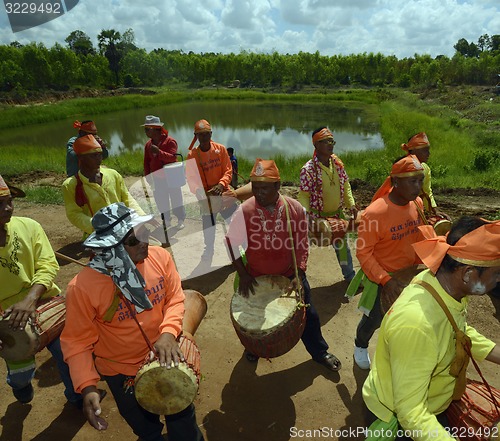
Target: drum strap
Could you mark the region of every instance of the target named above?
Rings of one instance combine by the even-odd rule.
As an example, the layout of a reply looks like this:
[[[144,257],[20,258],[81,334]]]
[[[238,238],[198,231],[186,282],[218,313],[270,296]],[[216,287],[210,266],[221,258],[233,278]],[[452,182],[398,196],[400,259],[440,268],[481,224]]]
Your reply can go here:
[[[146,334],[136,317],[136,312],[132,310],[131,304],[127,298],[120,292],[119,294],[122,299],[125,303],[132,317],[138,326],[141,333],[144,338],[149,349],[154,353],[156,353],[156,351],[153,345]]]
[[[280,194],[280,197],[285,207],[286,216],[287,220],[287,227],[289,234],[291,245],[295,276],[299,284],[298,288],[300,297],[302,301],[304,300],[302,290],[298,273],[298,267],[297,263],[294,243],[291,225],[290,215],[289,210],[288,203],[283,195]]]
[[[484,377],[477,363],[472,356],[471,351],[472,344],[470,338],[459,329],[455,321],[448,308],[433,286],[422,280],[418,280],[413,283],[420,285],[434,297],[444,312],[451,324],[456,334],[456,354],[454,359],[450,368],[450,374],[457,378],[452,399],[459,400],[462,396],[465,390],[466,384],[466,372],[468,363],[470,359],[483,381],[490,394],[496,409],[500,414],[499,405],[489,384]]]
[[[425,225],[429,225],[429,223],[425,215],[423,210],[422,209],[417,203],[414,199],[413,203],[414,203],[418,213],[421,219]]]

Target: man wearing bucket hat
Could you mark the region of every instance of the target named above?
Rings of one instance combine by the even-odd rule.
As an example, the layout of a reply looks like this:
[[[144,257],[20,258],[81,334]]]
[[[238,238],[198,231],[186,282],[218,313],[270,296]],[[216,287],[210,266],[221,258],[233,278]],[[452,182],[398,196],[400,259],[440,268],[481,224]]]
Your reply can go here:
[[[62,185],[66,214],[69,221],[83,232],[84,238],[88,236],[93,230],[91,219],[98,210],[112,203],[121,202],[135,209],[139,214],[144,214],[141,208],[127,190],[122,176],[115,170],[101,166],[102,160],[102,148],[93,135],[89,134],[77,139],[74,144],[74,149],[79,159],[80,169],[77,174],[65,180]]]
[[[351,216],[355,219],[357,215],[357,210],[350,186],[349,179],[342,162],[333,152],[334,147],[336,143],[332,133],[327,127],[322,127],[315,130],[312,134],[312,140],[315,150],[312,158],[302,168],[300,174],[300,188],[298,199],[307,211],[310,223],[319,218],[326,219],[330,218],[345,219],[344,207],[351,211]],[[351,253],[345,237],[332,243],[345,280],[351,281],[355,274]]]
[[[29,218],[13,216],[13,199],[25,196],[24,192],[17,188],[7,184],[0,175],[0,283],[2,287],[0,291],[0,311],[2,320],[7,320],[13,331],[22,330],[27,326],[28,320],[34,313],[40,302],[60,294],[60,289],[53,283],[58,271],[59,267],[50,243],[40,224]],[[7,382],[12,389],[17,400],[22,403],[28,403],[33,399],[34,391],[32,384],[36,368],[35,357],[31,356],[25,360],[7,361]],[[65,388],[64,394],[69,401],[77,406],[81,404],[81,396],[74,392],[68,367],[64,362],[59,339],[59,336],[47,345],[55,361]],[[0,340],[0,357],[5,342]]]
[[[301,284],[304,294],[304,303],[309,305],[306,310],[306,324],[301,338],[307,350],[315,361],[332,371],[341,370],[341,362],[336,356],[328,352],[328,345],[322,335],[319,317],[311,301],[310,288],[306,276],[308,253],[307,221],[304,209],[297,201],[280,195],[280,177],[278,168],[273,160],[265,160],[258,158],[255,163],[250,176],[254,196],[242,203],[232,218],[226,238],[232,260],[239,278],[239,290],[244,297],[252,294],[254,285],[258,282],[254,278],[263,275],[282,275],[291,279],[291,286],[296,290]],[[246,356],[249,361],[256,361],[257,357],[253,354],[246,352]],[[240,247],[245,249],[245,263],[240,254]],[[290,240],[290,230],[293,237],[293,249]],[[294,262],[296,262],[298,279],[295,272]]]
[[[103,159],[106,159],[109,155],[105,142],[97,135],[97,129],[94,121],[90,120],[80,121],[76,120],[73,124],[74,128],[78,129],[78,135],[70,138],[67,143],[66,164],[66,172],[68,177],[74,176],[79,171],[78,158],[73,148],[73,144],[77,138],[90,134],[94,135],[96,139],[101,146],[102,150]]]
[[[487,294],[500,280],[500,221],[489,222],[479,218],[467,216],[456,221],[447,236],[436,236],[431,226],[420,227],[426,239],[412,245],[416,253],[428,268],[417,275],[403,291],[386,314],[381,327],[372,368],[363,386],[363,398],[370,412],[367,419],[368,425],[377,419],[373,428],[399,427],[411,433],[422,433],[418,440],[453,440],[453,422],[446,419],[445,411],[453,400],[459,400],[465,390],[467,366],[471,355],[477,361],[487,360],[500,364],[500,350],[494,342],[483,336],[466,322],[466,313],[470,296]]]
[[[96,384],[101,377],[106,381],[115,399],[119,412],[138,437],[145,441],[162,441],[162,425],[160,417],[143,409],[136,401],[133,388],[133,381],[142,363],[149,356],[151,343],[162,366],[169,369],[184,359],[177,342],[181,331],[184,309],[184,296],[179,275],[170,254],[161,247],[149,247],[147,225],[152,219],[151,215],[141,216],[121,203],[114,203],[97,211],[92,220],[94,231],[83,243],[96,254],[88,265],[69,283],[67,291],[67,322],[61,338],[65,358],[70,368],[72,380],[76,390],[82,393],[84,413],[91,425],[98,430],[105,430],[108,424],[101,416],[101,407]],[[204,439],[196,423],[194,408],[192,404],[178,414],[165,416],[169,439],[173,441],[196,441]]]
[[[214,254],[215,238],[215,220],[219,211],[212,202],[211,196],[221,197],[223,193],[228,190],[232,177],[232,167],[228,152],[224,145],[212,141],[212,131],[210,123],[205,120],[200,120],[195,123],[193,139],[189,147],[188,160],[193,159],[196,167],[192,167],[193,161],[188,162],[186,170],[187,179],[191,192],[195,194],[200,202],[200,209],[202,213],[202,220],[205,248],[202,256],[202,260],[211,262]],[[226,223],[236,209],[236,204],[230,204],[229,207],[221,209],[220,213]],[[200,145],[193,148],[197,139]],[[204,209],[208,202],[208,209]]]
[[[165,165],[177,163],[178,149],[176,140],[170,136],[168,132],[164,127],[164,123],[157,116],[149,115],[145,117],[145,123],[142,125],[149,140],[145,145],[144,158],[144,177],[152,176],[154,184],[154,195],[157,206],[161,214],[165,230],[170,226],[170,210],[177,218],[177,229],[183,229],[186,215],[183,203],[182,191],[180,186],[169,185],[171,181],[164,175],[174,171],[164,167]]]
[[[422,202],[419,196],[424,176],[423,167],[415,156],[409,155],[398,160],[392,165],[391,173],[375,194],[370,205],[363,212],[358,230],[357,249],[356,254],[361,267],[347,289],[346,296],[351,297],[356,293],[359,286],[363,284],[363,291],[359,303],[359,308],[364,314],[358,325],[355,340],[354,360],[360,369],[370,369],[370,361],[368,350],[369,341],[383,319],[380,304],[380,296],[382,289],[393,299],[399,294],[404,287],[398,279],[392,277],[392,272],[420,263],[411,245],[422,238],[418,228],[422,221],[418,213],[422,208]]]

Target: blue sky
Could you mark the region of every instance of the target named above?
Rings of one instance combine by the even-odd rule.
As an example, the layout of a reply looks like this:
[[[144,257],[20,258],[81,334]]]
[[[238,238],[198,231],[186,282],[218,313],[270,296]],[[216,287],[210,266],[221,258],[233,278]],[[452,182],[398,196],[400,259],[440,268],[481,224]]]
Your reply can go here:
[[[50,46],[57,42],[65,45],[64,39],[73,31],[78,29],[84,32],[96,43],[96,36],[104,29],[114,29],[122,33],[130,27],[134,30],[137,45],[149,51],[160,47],[172,50],[225,53],[245,51],[267,53],[275,50],[281,53],[313,52],[318,51],[323,55],[344,55],[370,52],[396,56],[400,58],[421,54],[453,56],[453,46],[461,37],[475,43],[482,34],[500,34],[500,2],[496,0],[259,0],[159,0],[150,3],[133,0],[79,0],[78,4],[64,15],[34,28],[15,33],[11,30],[5,8],[0,5],[0,44],[8,44],[16,40],[24,44],[34,41]]]

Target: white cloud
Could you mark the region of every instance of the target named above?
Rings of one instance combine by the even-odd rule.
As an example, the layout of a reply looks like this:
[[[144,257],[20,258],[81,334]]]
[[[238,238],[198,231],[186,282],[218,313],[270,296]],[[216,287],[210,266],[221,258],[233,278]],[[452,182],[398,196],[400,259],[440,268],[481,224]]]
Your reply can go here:
[[[76,7],[63,16],[37,27],[14,34],[11,30],[5,10],[0,11],[0,44],[8,44],[16,40],[24,44],[34,41],[50,46],[57,42],[65,46],[65,38],[74,30],[83,30],[96,44],[98,34],[104,29],[114,29],[122,33],[129,28],[134,30],[137,45],[149,51],[161,47],[172,50],[225,53],[240,51],[294,53],[301,51],[314,52],[318,50],[322,55],[351,54],[370,52],[396,56],[400,58],[421,54],[453,56],[453,46],[461,37],[475,43],[482,34],[494,35],[500,32],[500,5],[498,0],[230,0],[206,0],[202,3],[194,0],[162,0],[147,6],[134,0],[80,0]]]

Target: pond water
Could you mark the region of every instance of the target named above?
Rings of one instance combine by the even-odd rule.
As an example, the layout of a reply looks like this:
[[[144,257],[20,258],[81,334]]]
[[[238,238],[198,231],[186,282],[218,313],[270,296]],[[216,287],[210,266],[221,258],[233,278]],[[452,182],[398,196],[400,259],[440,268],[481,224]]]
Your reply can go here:
[[[217,102],[190,102],[158,107],[127,110],[99,115],[78,115],[66,120],[0,131],[0,146],[17,145],[33,145],[41,147],[65,146],[68,139],[77,133],[72,126],[74,120],[94,119],[97,127],[99,136],[107,142],[111,155],[118,155],[122,152],[143,148],[147,139],[142,126],[145,115],[151,114],[159,116],[172,137],[177,140],[180,153],[186,156],[188,147],[192,140],[194,123],[200,119],[206,119],[212,124],[213,140],[235,149],[235,154],[252,160],[259,156],[265,158],[280,154],[287,156],[312,153],[311,133],[314,129],[326,125],[333,131],[336,142],[335,151],[337,153],[383,148],[384,146],[376,121],[371,120],[363,109],[351,107],[347,104],[296,103],[215,101]]]

